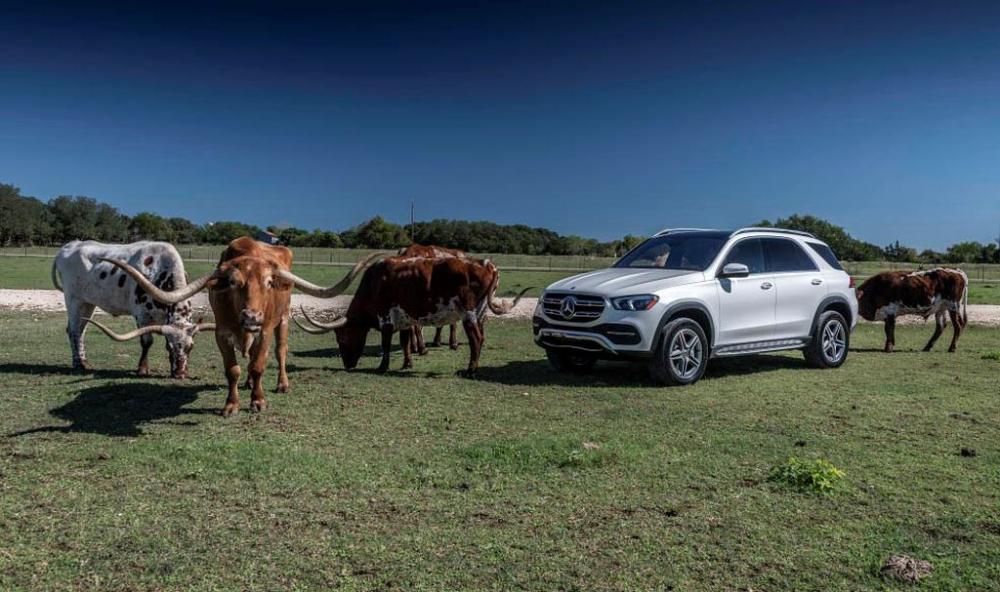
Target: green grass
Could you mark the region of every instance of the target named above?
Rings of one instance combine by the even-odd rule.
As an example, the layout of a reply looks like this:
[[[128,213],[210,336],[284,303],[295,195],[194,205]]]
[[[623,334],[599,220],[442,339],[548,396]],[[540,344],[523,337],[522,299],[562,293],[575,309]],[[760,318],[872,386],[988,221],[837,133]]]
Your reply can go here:
[[[0,255],[0,288],[27,289],[48,289],[52,287],[50,277],[51,258],[39,257],[4,256]],[[501,256],[501,265],[505,262],[515,268],[501,269],[501,295],[515,294],[525,287],[536,287],[529,295],[535,295],[551,283],[584,270],[568,271],[564,269],[552,271],[518,269],[516,256]],[[303,277],[317,283],[332,284],[347,273],[347,268],[326,263],[328,256],[314,258],[316,263],[310,264],[308,257],[303,257],[297,250],[294,270]],[[969,302],[975,304],[1000,304],[1000,280],[979,281],[976,273],[970,273],[970,283]],[[565,260],[555,256],[551,262],[553,266],[567,265],[578,266],[583,265],[590,269],[600,265],[609,265],[609,261],[580,258],[569,258]],[[209,261],[194,261],[188,260],[185,265],[189,275],[195,277],[211,270],[215,265]],[[336,250],[335,260],[356,261],[365,251]],[[875,263],[871,262],[854,271],[876,272]],[[529,263],[541,265],[545,262],[533,259]],[[195,255],[208,255],[208,253],[191,252]],[[185,247],[181,251],[187,256]],[[209,247],[196,247],[203,250]]]
[[[269,411],[225,420],[216,414],[225,397],[218,352],[209,338],[198,341],[190,382],[166,380],[163,346],[153,348],[154,379],[133,377],[138,347],[88,335],[89,357],[99,370],[93,375],[70,374],[62,316],[0,313],[0,330],[6,339],[0,355],[0,590],[483,590],[841,590],[908,589],[878,578],[880,562],[896,552],[931,561],[935,571],[919,584],[922,590],[986,590],[1000,580],[1000,381],[996,362],[982,359],[1000,341],[1000,330],[971,327],[956,354],[917,352],[929,335],[927,326],[897,328],[897,353],[881,354],[881,327],[864,325],[855,332],[851,356],[843,369],[809,370],[797,353],[713,362],[704,380],[689,388],[667,389],[651,385],[641,367],[606,363],[584,378],[557,374],[547,366],[524,321],[490,321],[480,380],[459,379],[467,351],[433,350],[410,371],[374,375],[375,357],[362,358],[360,372],[343,372],[330,337],[293,333],[289,363],[292,393],[269,396]],[[804,495],[767,479],[772,468],[790,458],[827,459],[846,474],[835,496]],[[272,366],[265,377],[268,388],[277,380]]]

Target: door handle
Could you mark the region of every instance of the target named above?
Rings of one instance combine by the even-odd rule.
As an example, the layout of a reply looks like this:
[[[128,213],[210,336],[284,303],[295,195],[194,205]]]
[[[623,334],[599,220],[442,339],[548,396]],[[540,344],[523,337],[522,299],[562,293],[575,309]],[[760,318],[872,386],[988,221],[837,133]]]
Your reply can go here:
[[[812,279],[811,284],[817,286],[822,284],[822,280],[817,278],[818,279]]]
[[[767,290],[773,287],[773,284],[770,282],[764,282],[760,285],[760,289]]]

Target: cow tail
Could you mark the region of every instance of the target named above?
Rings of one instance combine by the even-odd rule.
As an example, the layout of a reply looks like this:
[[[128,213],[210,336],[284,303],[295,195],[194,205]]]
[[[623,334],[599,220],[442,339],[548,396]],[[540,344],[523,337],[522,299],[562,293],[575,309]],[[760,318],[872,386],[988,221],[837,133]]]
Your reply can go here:
[[[968,302],[969,282],[968,277],[964,272],[962,274],[965,280],[965,284],[963,292],[962,307],[963,326],[968,324],[968,314],[967,310]]]
[[[59,281],[57,266],[57,259],[53,258],[51,269],[51,280],[55,288],[62,292],[63,289]]]

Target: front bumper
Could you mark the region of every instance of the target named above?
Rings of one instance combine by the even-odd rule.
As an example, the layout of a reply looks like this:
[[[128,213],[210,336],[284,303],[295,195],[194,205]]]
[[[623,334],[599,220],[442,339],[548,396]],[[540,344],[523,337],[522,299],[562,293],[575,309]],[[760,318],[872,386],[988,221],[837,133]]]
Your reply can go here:
[[[532,320],[532,327],[535,343],[544,348],[577,350],[612,358],[624,358],[648,355],[648,351],[642,347],[643,338],[639,330],[631,324],[619,323],[604,323],[584,326],[554,323],[537,314]]]

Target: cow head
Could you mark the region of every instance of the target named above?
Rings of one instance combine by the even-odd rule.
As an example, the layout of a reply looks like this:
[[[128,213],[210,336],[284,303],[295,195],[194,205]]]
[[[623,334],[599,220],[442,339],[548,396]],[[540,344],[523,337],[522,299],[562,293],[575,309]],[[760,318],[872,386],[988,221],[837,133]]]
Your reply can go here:
[[[293,321],[305,332],[313,334],[321,334],[334,331],[342,360],[346,369],[350,370],[356,367],[363,353],[369,329],[368,325],[357,320],[352,320],[348,317],[338,317],[333,323],[326,323],[318,321],[309,316],[304,307],[300,310],[303,317],[308,321],[309,325],[300,322],[297,317],[292,317]]]
[[[95,326],[108,336],[117,341],[126,341],[148,334],[159,334],[164,336],[170,353],[171,371],[171,377],[180,379],[187,378],[188,360],[194,344],[194,336],[199,332],[205,330],[215,330],[215,324],[202,322],[192,323],[188,317],[172,317],[168,319],[168,324],[144,326],[125,334],[118,334],[99,322],[90,319],[86,320]]]
[[[282,269],[275,263],[258,257],[242,256],[221,262],[207,283],[208,288],[215,293],[224,292],[243,332],[254,334],[259,333],[263,327],[273,292],[291,290],[293,282],[286,278]]]
[[[856,295],[858,302],[858,310],[861,317],[869,321],[874,321],[878,307],[875,296],[877,291],[873,289],[871,283],[874,278],[870,278],[864,282],[861,286],[856,289]]]

